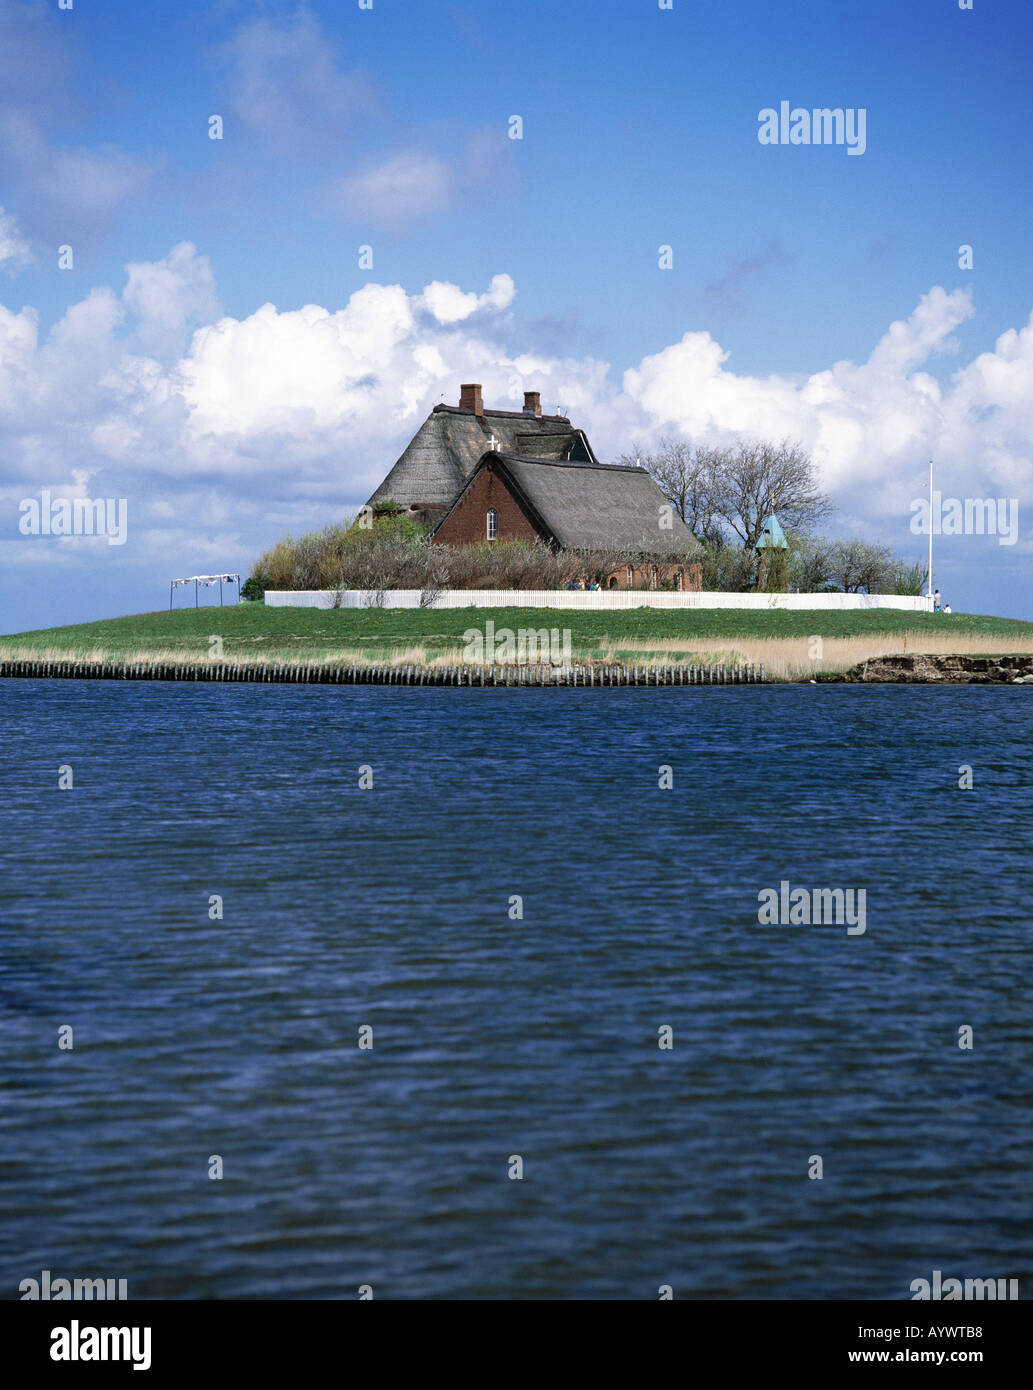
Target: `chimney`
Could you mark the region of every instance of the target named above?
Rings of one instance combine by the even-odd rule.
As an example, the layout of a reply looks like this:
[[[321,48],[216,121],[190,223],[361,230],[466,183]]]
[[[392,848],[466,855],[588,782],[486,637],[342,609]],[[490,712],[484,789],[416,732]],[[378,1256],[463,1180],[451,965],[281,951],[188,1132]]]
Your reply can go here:
[[[481,384],[462,384],[459,409],[471,412],[479,417],[484,413]]]
[[[541,413],[540,392],[525,391],[523,412],[531,414],[540,417]]]

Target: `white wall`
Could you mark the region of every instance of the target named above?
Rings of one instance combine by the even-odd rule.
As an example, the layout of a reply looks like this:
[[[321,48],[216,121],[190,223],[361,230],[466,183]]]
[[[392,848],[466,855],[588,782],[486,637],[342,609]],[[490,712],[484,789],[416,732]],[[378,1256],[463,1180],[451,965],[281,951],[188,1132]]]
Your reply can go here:
[[[614,590],[587,591],[575,590],[510,591],[496,590],[441,590],[433,595],[432,608],[514,607],[595,610],[623,610],[643,607],[680,610],[706,608],[747,609],[845,610],[892,609],[907,611],[931,611],[933,601],[927,597],[833,593],[783,594]],[[382,591],[345,590],[341,595],[340,607],[349,609],[374,607],[393,608],[419,608],[421,590],[410,589]],[[269,607],[303,607],[332,608],[337,595],[335,591],[267,591],[264,598]]]

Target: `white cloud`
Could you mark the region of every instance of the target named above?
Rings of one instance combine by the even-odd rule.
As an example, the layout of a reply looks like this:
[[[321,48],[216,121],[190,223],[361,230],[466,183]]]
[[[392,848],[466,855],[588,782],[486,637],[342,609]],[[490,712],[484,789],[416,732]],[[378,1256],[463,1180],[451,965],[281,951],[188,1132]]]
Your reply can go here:
[[[895,475],[903,468],[910,476],[930,451],[949,458],[956,451],[945,423],[957,399],[958,386],[943,393],[936,379],[920,368],[931,358],[957,349],[951,332],[974,313],[970,291],[947,292],[936,286],[925,295],[908,320],[893,323],[863,364],[843,361],[806,378],[776,373],[763,377],[740,376],[727,368],[728,354],[705,332],[692,333],[624,374],[624,393],[639,403],[657,425],[696,439],[724,439],[741,432],[776,439],[791,435],[810,449],[832,490],[860,485],[871,490],[866,509],[878,512],[881,485],[892,488]]]
[[[300,160],[311,154],[325,155],[325,142],[341,143],[353,114],[373,103],[371,83],[359,72],[342,69],[336,43],[311,12],[301,9],[291,17],[254,19],[244,23],[218,53],[228,68],[231,110],[237,121],[273,152]]]
[[[0,205],[0,266],[10,269],[20,265],[28,264],[32,259],[28,242],[24,240],[19,231],[16,217],[5,212],[4,208]]]
[[[0,0],[0,50],[4,61],[0,77],[0,178],[13,192],[24,233],[33,241],[43,237],[51,247],[60,242],[80,243],[105,227],[118,206],[142,193],[153,171],[149,161],[114,145],[78,146],[61,142],[57,128],[73,105],[68,96],[75,86],[74,36],[55,8],[13,0]]]
[[[320,198],[325,207],[338,217],[360,224],[367,223],[397,230],[434,217],[447,215],[484,196],[484,188],[491,187],[495,199],[503,199],[514,192],[515,180],[511,143],[497,131],[479,130],[471,133],[447,156],[418,145],[371,157],[363,166],[339,178],[326,181]]]
[[[238,131],[249,177],[268,182],[270,159],[286,167],[292,180],[319,169],[318,183],[311,190],[313,202],[332,218],[367,227],[398,229],[449,214],[491,186],[495,198],[504,198],[512,189],[513,150],[504,127],[430,132],[427,124],[403,115],[405,105],[358,67],[346,66],[337,37],[304,5],[295,12],[246,20],[213,54],[225,75],[221,87],[229,115],[229,129]],[[245,159],[249,145],[262,161]]]
[[[811,375],[739,375],[722,347],[706,332],[693,332],[625,371],[619,387],[605,361],[506,350],[515,287],[509,276],[497,275],[482,293],[439,280],[410,295],[399,285],[367,284],[337,310],[315,305],[283,311],[268,303],[243,319],[222,316],[202,324],[182,348],[184,329],[215,303],[215,287],[207,260],[184,242],[159,261],[130,265],[122,292],[100,286],[70,308],[41,343],[33,310],[0,308],[0,514],[41,486],[65,484],[80,469],[97,495],[130,497],[132,517],[146,518],[148,556],[174,568],[235,536],[234,568],[287,530],[322,525],[366,499],[429,410],[440,400],[456,402],[461,381],[480,380],[487,403],[519,409],[524,389],[539,390],[547,410],[562,403],[605,458],[674,430],[696,440],[722,441],[737,433],[796,438],[811,450],[839,504],[850,519],[899,537],[929,456],[937,457],[944,485],[956,495],[1014,496],[1033,507],[1033,321],[1002,334],[992,348],[955,367],[941,385],[928,369],[937,356],[955,351],[954,330],[974,312],[970,293],[933,288],[907,318],[890,326],[863,363],[841,361]]]
[[[37,343],[38,324],[35,312],[30,308],[24,308],[16,314],[0,304],[0,420],[15,406],[25,389],[29,374],[33,369]]]
[[[131,263],[127,268],[128,279],[122,297],[127,309],[136,317],[139,346],[145,351],[162,353],[183,352],[187,325],[209,321],[218,314],[220,308],[211,266],[207,256],[199,256],[193,243],[181,242],[172,248],[168,257],[158,262]]]
[[[434,281],[425,288],[417,303],[424,308],[442,325],[463,321],[481,309],[501,310],[507,308],[516,295],[515,286],[511,276],[501,273],[493,277],[487,292],[479,296],[474,292],[464,293],[456,286],[448,282]]]
[[[404,226],[415,221],[447,212],[455,200],[457,183],[453,167],[443,159],[430,151],[410,150],[397,153],[335,181],[329,188],[327,202],[342,215],[356,220],[365,219],[384,226]]]

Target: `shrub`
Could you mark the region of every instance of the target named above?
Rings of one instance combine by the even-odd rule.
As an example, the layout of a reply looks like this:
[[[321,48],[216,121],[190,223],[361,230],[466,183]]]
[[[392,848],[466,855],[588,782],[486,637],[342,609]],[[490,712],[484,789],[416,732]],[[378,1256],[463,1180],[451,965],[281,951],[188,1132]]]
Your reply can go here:
[[[903,560],[897,560],[892,571],[888,592],[897,595],[919,596],[924,592],[928,575],[928,566],[923,560],[911,565]]]
[[[268,576],[264,574],[257,574],[248,578],[240,588],[240,598],[249,601],[263,601],[264,593],[267,583]]]
[[[355,589],[379,591],[392,588],[416,588],[429,595],[444,588],[559,589],[581,576],[604,587],[610,573],[622,570],[638,557],[624,550],[559,551],[540,541],[502,541],[455,547],[428,544],[425,527],[402,516],[379,516],[369,528],[346,522],[294,539],[287,537],[260,558],[252,571],[253,578],[263,577],[265,587],[288,589]],[[670,561],[693,563],[698,556],[673,553],[655,557],[658,564]]]
[[[729,592],[750,592],[753,588],[756,570],[756,559],[753,551],[744,547],[724,545],[715,547],[704,547],[702,556],[703,580],[703,590]]]

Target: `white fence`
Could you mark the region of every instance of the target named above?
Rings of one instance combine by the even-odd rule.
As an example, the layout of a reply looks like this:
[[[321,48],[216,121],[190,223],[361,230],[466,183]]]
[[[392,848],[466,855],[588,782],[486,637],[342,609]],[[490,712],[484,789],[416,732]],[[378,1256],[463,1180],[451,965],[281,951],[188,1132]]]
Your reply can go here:
[[[421,598],[427,597],[423,606],[441,609],[511,607],[586,610],[626,610],[640,608],[684,610],[706,608],[747,609],[846,610],[891,609],[920,612],[932,610],[932,598],[921,596],[875,595],[838,593],[736,593],[618,590],[443,590],[425,593],[417,589],[380,590],[266,591],[265,602],[269,607],[360,608],[413,609],[421,607]]]

